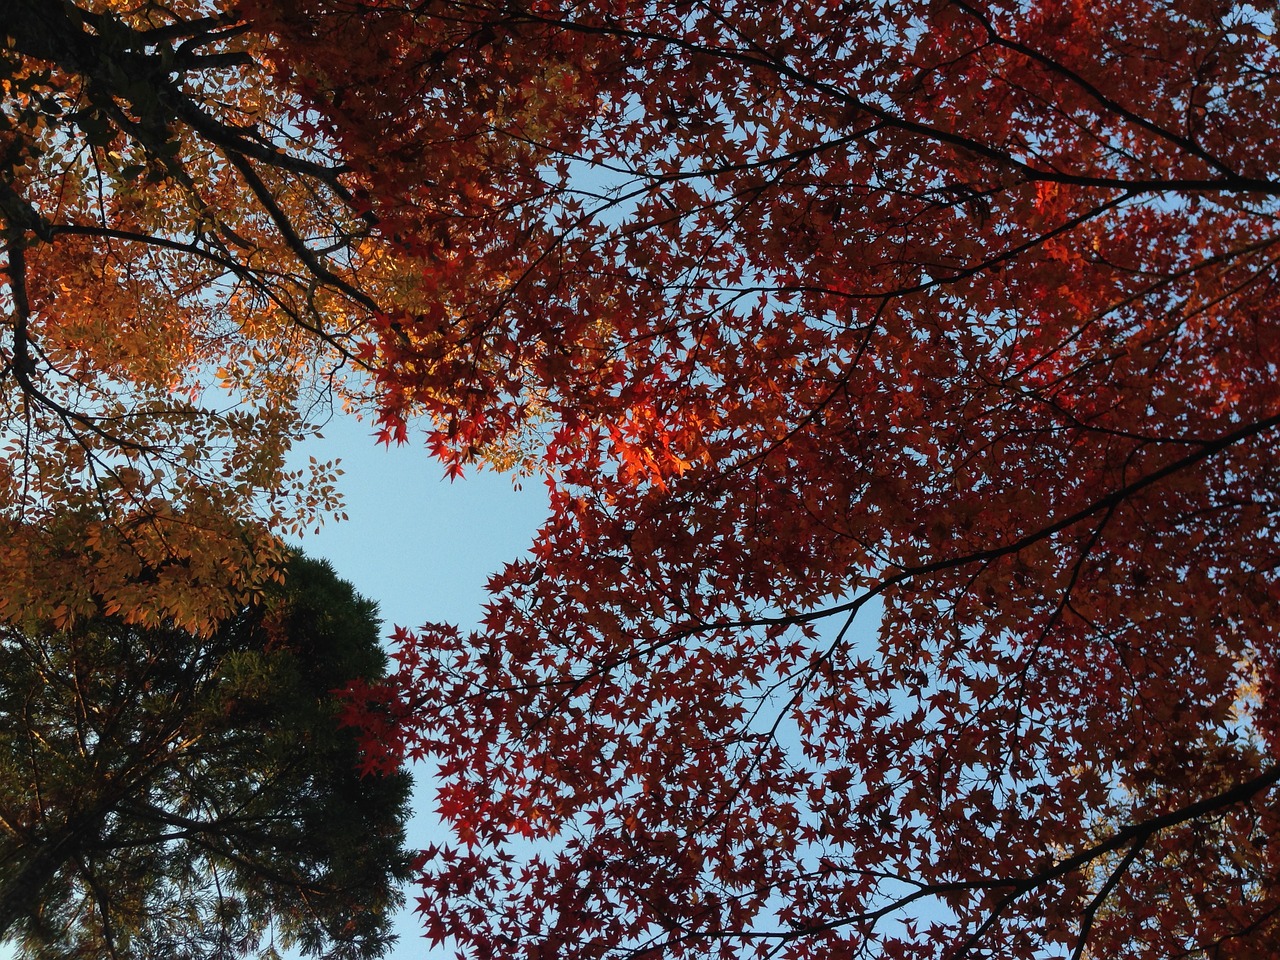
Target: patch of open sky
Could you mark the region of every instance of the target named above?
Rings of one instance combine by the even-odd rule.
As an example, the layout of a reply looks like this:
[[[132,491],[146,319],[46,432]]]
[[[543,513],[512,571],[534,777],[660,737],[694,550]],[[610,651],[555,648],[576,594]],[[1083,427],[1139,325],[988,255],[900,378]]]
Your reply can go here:
[[[488,597],[484,582],[507,562],[525,555],[548,510],[545,489],[537,480],[518,487],[511,476],[481,469],[456,482],[445,481],[442,466],[419,444],[389,447],[375,443],[372,423],[338,412],[321,429],[322,436],[296,445],[291,459],[300,467],[311,458],[340,461],[339,487],[344,496],[347,521],[329,523],[299,542],[306,554],[330,560],[339,575],[353,583],[359,593],[377,602],[386,634],[393,624],[413,629],[425,622],[451,622],[465,632],[476,626]],[[430,763],[415,766],[414,815],[410,823],[408,845],[415,849],[445,842],[449,834],[434,813],[434,768]],[[429,949],[412,909],[414,888],[409,888],[409,905],[395,922],[400,940],[387,960],[453,956],[451,948]]]

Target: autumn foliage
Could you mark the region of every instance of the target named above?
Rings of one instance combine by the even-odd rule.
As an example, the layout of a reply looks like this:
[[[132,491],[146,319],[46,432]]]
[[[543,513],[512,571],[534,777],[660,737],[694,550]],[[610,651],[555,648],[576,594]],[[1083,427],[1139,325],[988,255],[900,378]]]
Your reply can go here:
[[[338,508],[331,464],[294,469],[284,460],[292,441],[313,431],[346,392],[371,300],[351,280],[377,253],[324,148],[285,130],[291,96],[267,83],[247,29],[224,5],[8,0],[0,17],[0,207],[2,298],[7,333],[0,354],[0,541],[0,616],[69,622],[100,611],[151,627],[170,620],[205,633],[261,591],[285,556],[280,541]]]
[[[496,574],[481,629],[399,631],[393,684],[355,690],[347,720],[366,728],[372,768],[418,757],[439,765],[438,807],[454,839],[428,852],[420,906],[431,940],[451,939],[467,956],[1086,957],[1271,956],[1280,933],[1276,607],[1280,293],[1275,280],[1280,60],[1273,3],[1105,2],[736,3],[436,3],[246,0],[225,16],[250,28],[236,43],[268,70],[289,130],[343,159],[333,175],[281,169],[279,183],[322,181],[374,244],[359,348],[387,441],[425,414],[429,443],[453,475],[483,457],[546,474],[553,511],[527,556]],[[263,255],[299,259],[298,248],[262,239]]]
[[[456,833],[428,865],[421,904],[429,932],[477,956],[1089,956],[1267,955],[1277,936],[1275,734],[1268,702],[1275,672],[1277,343],[1274,247],[1277,63],[1271,9],[1225,4],[797,4],[762,13],[752,4],[383,5],[356,21],[371,60],[352,64],[314,52],[354,28],[350,14],[307,4],[271,27],[325,97],[316,100],[342,144],[378,143],[368,164],[375,197],[430,254],[431,302],[378,340],[385,404],[453,393],[434,441],[450,463],[495,437],[521,431],[549,469],[553,513],[528,557],[499,573],[479,632],[433,627],[401,635],[394,724],[375,741],[440,763],[439,809]],[[390,89],[423,113],[393,110]]]

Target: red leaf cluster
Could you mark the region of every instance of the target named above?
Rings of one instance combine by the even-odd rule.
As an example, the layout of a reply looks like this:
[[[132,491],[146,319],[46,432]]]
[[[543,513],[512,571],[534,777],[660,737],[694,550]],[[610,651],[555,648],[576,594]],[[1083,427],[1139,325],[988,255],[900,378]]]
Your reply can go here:
[[[386,423],[425,409],[440,425],[430,442],[451,470],[500,445],[547,471],[552,511],[529,557],[494,578],[483,627],[468,636],[440,626],[400,635],[400,672],[378,704],[396,703],[393,742],[440,765],[439,809],[457,838],[424,866],[422,910],[432,939],[453,939],[467,956],[910,957],[1267,955],[1278,935],[1276,648],[1280,290],[1275,281],[1280,64],[1271,6],[1216,2],[805,2],[768,8],[720,2],[339,3],[251,4],[364,182],[381,230],[419,263],[421,305],[390,316],[376,350]],[[381,713],[352,710],[377,740]]]

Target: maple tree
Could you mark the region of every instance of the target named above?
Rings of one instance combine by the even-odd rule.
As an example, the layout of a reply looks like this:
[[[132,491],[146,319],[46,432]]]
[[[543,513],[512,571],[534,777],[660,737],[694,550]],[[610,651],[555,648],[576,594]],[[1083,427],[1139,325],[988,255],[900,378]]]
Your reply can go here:
[[[276,42],[283,79],[304,90],[336,146],[368,183],[372,210],[403,250],[423,257],[423,304],[379,317],[375,363],[384,417],[426,408],[438,419],[428,441],[455,472],[497,438],[508,438],[548,471],[552,511],[529,555],[496,575],[482,628],[469,634],[441,624],[399,633],[395,684],[356,691],[348,719],[365,726],[373,764],[427,756],[439,764],[438,808],[455,832],[425,866],[421,907],[431,939],[452,939],[467,956],[1271,956],[1278,931],[1275,684],[1277,347],[1274,219],[1279,182],[1272,112],[1280,84],[1274,3],[948,0],[757,5],[717,2],[245,2],[239,9]]]
[[[293,557],[283,586],[273,586],[266,601],[240,610],[206,638],[172,628],[139,628],[110,615],[83,619],[67,631],[36,623],[0,630],[0,940],[14,944],[22,957],[127,957],[179,960],[278,956],[277,946],[336,960],[382,957],[391,942],[390,915],[401,903],[411,860],[403,845],[410,783],[407,773],[362,778],[356,770],[357,742],[351,731],[337,729],[335,688],[357,676],[373,682],[386,673],[376,608],[320,562]]]

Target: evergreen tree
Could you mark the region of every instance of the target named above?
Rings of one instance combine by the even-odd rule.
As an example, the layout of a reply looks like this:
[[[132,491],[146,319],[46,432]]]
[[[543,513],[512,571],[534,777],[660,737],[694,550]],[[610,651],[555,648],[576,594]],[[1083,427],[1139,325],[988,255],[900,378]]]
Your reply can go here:
[[[175,628],[145,630],[106,615],[65,630],[5,628],[0,633],[0,938],[17,943],[23,958],[127,957],[173,960],[274,955],[277,945],[332,958],[376,958],[390,946],[389,914],[404,901],[399,889],[410,864],[403,844],[410,783],[407,774],[364,778],[356,771],[357,749],[351,731],[338,728],[334,689],[355,678],[376,679],[386,671],[375,604],[361,597],[326,564],[298,557],[290,563],[286,584],[203,639]]]

